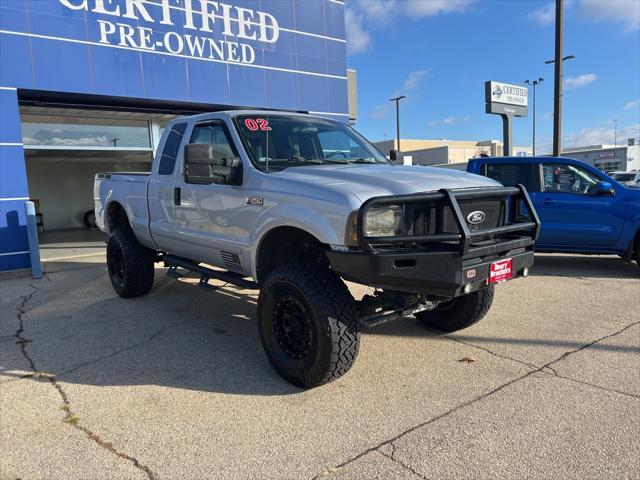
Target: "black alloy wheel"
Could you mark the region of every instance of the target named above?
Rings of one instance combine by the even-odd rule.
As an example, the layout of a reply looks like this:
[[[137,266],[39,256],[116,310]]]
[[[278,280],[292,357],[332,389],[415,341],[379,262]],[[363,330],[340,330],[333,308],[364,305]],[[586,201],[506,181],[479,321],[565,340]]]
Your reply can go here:
[[[274,307],[273,320],[273,327],[275,335],[279,345],[285,354],[294,360],[302,360],[308,355],[315,340],[315,334],[308,309],[301,300],[293,295],[285,295],[278,301]]]

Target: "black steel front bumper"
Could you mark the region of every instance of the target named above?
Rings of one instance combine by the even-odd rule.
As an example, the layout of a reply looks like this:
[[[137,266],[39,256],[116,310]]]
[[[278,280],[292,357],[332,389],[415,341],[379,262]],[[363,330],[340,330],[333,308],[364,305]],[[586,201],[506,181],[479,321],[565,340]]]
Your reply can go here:
[[[384,289],[425,294],[439,297],[452,298],[487,286],[492,262],[511,258],[513,278],[523,275],[533,264],[534,244],[539,232],[540,222],[524,186],[515,187],[503,188],[481,188],[456,191],[446,190],[424,194],[373,198],[363,204],[358,213],[358,236],[360,248],[356,250],[328,250],[326,253],[333,269],[350,281]],[[365,237],[364,232],[364,219],[368,210],[373,207],[387,204],[402,205],[419,202],[434,205],[436,231],[430,234],[393,237]],[[504,210],[498,226],[471,231],[463,215],[459,201],[485,200],[491,197],[504,203]],[[445,214],[453,215],[458,231],[442,231],[446,221],[442,218]]]

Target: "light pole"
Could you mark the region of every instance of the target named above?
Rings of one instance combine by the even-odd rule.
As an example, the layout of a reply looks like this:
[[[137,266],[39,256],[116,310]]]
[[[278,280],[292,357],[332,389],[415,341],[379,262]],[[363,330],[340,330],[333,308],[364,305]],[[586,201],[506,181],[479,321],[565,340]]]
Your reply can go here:
[[[397,150],[400,150],[400,123],[399,104],[400,100],[401,100],[407,97],[403,95],[404,96],[393,97],[395,98],[390,99],[390,101],[394,101],[396,104],[396,120],[397,140]]]
[[[617,130],[618,118],[616,118],[613,120],[614,124],[614,148],[617,148]]]
[[[524,83],[533,85],[533,125],[532,142],[532,146],[533,156],[537,155],[536,154],[536,86],[545,80],[541,76],[536,80],[531,81],[529,80],[525,80]]]
[[[563,57],[563,0],[555,0],[555,56],[554,60],[545,61],[546,64],[555,63],[554,76],[554,125],[553,156],[560,156],[561,152],[561,121],[562,99],[562,65],[565,60],[575,58],[574,55]]]
[[[555,64],[554,75],[554,125],[553,148],[553,155],[557,157],[561,155],[561,124],[563,87],[562,82],[563,75],[562,70],[563,61],[574,59],[575,55],[562,56],[563,52],[563,0],[556,0],[556,34],[555,59],[545,61],[545,64]]]

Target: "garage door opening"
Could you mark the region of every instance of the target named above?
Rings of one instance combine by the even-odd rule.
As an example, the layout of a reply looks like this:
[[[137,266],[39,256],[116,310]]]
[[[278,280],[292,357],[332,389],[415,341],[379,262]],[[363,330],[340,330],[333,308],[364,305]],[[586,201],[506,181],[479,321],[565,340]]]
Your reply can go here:
[[[82,110],[34,107],[21,108],[22,130],[30,198],[36,206],[41,257],[44,262],[54,260],[94,255],[104,251],[106,236],[94,226],[93,182],[96,173],[117,171],[130,172],[149,172],[155,148],[165,125],[172,115],[151,115],[128,112],[99,112]]]

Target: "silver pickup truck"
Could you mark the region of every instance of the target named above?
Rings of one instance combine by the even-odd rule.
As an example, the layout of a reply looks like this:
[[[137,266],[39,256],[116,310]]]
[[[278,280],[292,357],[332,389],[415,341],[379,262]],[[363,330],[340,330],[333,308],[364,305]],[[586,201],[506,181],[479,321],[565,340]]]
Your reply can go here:
[[[172,277],[195,272],[204,287],[213,278],[251,289],[260,289],[257,312],[259,333],[269,361],[285,379],[306,389],[337,379],[348,371],[357,357],[361,329],[411,314],[430,329],[449,332],[462,329],[480,320],[490,308],[496,284],[528,273],[540,224],[524,186],[506,188],[488,178],[452,170],[394,164],[353,129],[342,123],[302,114],[255,111],[226,111],[174,119],[166,128],[150,173],[100,173],[95,177],[94,195],[97,226],[108,234],[107,255],[108,272],[115,291],[123,298],[145,295],[153,287],[155,262],[163,262]],[[374,287],[371,293],[356,302],[343,280]]]

